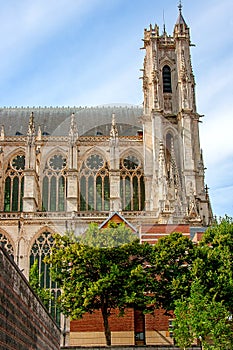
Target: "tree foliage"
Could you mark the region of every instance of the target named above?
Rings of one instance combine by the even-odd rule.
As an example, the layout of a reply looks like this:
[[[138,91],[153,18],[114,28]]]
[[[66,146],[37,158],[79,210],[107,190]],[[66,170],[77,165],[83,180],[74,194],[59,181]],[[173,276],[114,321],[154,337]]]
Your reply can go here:
[[[220,219],[220,222],[207,229],[203,236],[202,240],[196,250],[196,256],[191,265],[191,282],[192,287],[190,296],[178,299],[176,302],[175,314],[176,318],[176,328],[175,333],[176,339],[180,345],[184,347],[191,344],[194,339],[201,338],[205,349],[233,349],[232,335],[232,317],[233,297],[232,292],[233,282],[232,278],[233,270],[233,225],[232,218],[227,217]]]
[[[196,249],[191,240],[180,233],[175,232],[160,239],[156,245],[154,245],[152,257],[150,262],[152,267],[150,273],[154,273],[154,286],[153,291],[155,294],[157,307],[161,307],[167,311],[174,309],[174,302],[182,297],[188,296],[190,291],[191,267],[196,253]]]
[[[109,326],[108,319],[111,314],[112,309],[118,309],[120,315],[123,315],[125,308],[136,305],[143,310],[147,310],[148,306],[152,304],[152,296],[148,294],[151,282],[147,271],[146,258],[151,249],[149,245],[142,245],[135,239],[131,242],[116,246],[117,245],[101,248],[94,244],[95,239],[100,242],[99,236],[102,232],[96,229],[94,238],[88,237],[88,243],[91,239],[92,244],[85,244],[72,238],[72,235],[56,236],[55,243],[50,256],[46,261],[52,265],[51,270],[53,278],[58,282],[62,289],[62,293],[59,301],[61,306],[62,311],[73,319],[77,319],[87,312],[92,313],[96,310],[101,310],[105,329],[105,333],[107,345],[111,345],[111,336]]]
[[[99,229],[97,225],[91,225],[83,237],[76,239],[73,233],[66,234],[62,237],[57,235],[53,249],[48,261],[52,266],[53,277],[60,285],[63,291],[60,300],[61,307],[64,313],[74,319],[80,317],[87,312],[91,313],[97,310],[101,310],[104,324],[107,345],[111,344],[111,338],[108,319],[113,309],[118,309],[122,316],[126,307],[136,306],[145,312],[149,312],[156,308],[162,308],[167,312],[175,309],[176,323],[175,335],[179,345],[185,348],[192,344],[195,338],[201,339],[206,349],[232,349],[232,341],[231,320],[233,300],[233,226],[232,219],[225,217],[220,222],[207,230],[200,244],[196,245],[188,238],[179,233],[173,233],[160,239],[156,245],[140,244],[135,235],[123,225],[116,225],[112,223],[105,229]]]
[[[46,308],[47,308],[48,310],[50,301],[52,298],[52,296],[49,290],[40,286],[40,282],[41,276],[39,273],[38,262],[36,259],[30,269],[29,274],[29,283],[33,290],[38,296],[41,300]]]
[[[233,331],[229,316],[230,316],[229,312],[222,302],[219,302],[212,298],[204,289],[201,282],[199,280],[195,280],[192,284],[190,297],[176,301],[175,316],[176,316],[174,333],[177,344],[184,349],[192,345],[195,339],[199,339],[202,343],[204,349],[208,350],[212,349],[215,350],[219,350],[223,349],[228,350],[232,349],[233,343]]]
[[[197,259],[194,262],[192,271],[194,278],[198,278],[201,282],[204,289],[214,298],[218,301],[223,302],[227,309],[232,312],[233,304],[233,292],[232,294],[233,286],[233,223],[232,218],[226,217],[221,219],[220,222],[207,229],[199,246]]]
[[[138,237],[130,228],[126,227],[124,223],[119,224],[109,221],[107,228],[100,229],[96,223],[91,223],[88,228],[86,232],[82,235],[78,237],[79,241],[87,245],[101,248],[112,247],[120,246],[120,245],[132,242],[138,239]]]

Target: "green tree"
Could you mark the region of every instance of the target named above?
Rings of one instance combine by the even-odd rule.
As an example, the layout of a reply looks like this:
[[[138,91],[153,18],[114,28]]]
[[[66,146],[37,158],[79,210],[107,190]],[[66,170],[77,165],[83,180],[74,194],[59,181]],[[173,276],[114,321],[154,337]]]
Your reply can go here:
[[[124,223],[117,224],[111,221],[108,224],[107,228],[100,229],[96,223],[91,223],[88,228],[86,232],[82,235],[78,237],[78,240],[84,244],[101,248],[112,247],[119,246],[123,244],[132,242],[138,239],[138,237],[130,228],[126,227]]]
[[[218,302],[209,294],[205,290],[199,280],[195,280],[192,284],[190,297],[176,301],[175,314],[175,323],[174,334],[177,344],[184,349],[188,347],[197,339],[201,340],[204,349],[208,350],[212,349],[217,350],[223,349],[228,350],[232,349],[233,343],[233,331],[229,312],[222,302]]]
[[[183,297],[189,296],[190,291],[191,271],[192,264],[196,255],[196,247],[189,238],[184,236],[180,233],[175,232],[158,240],[157,244],[153,246],[153,253],[150,261],[151,265],[151,269],[150,274],[154,274],[154,282],[153,291],[156,301],[156,306],[164,309],[168,312],[175,309],[175,301]]]
[[[99,242],[102,231],[95,228],[94,233],[96,234],[92,240],[92,244],[85,244],[76,240],[73,235],[55,236],[55,243],[50,256],[47,261],[52,265],[51,270],[54,280],[58,282],[62,289],[62,293],[59,301],[62,311],[73,319],[77,319],[87,312],[91,313],[97,310],[101,310],[105,332],[107,346],[111,344],[111,332],[109,326],[109,318],[112,309],[119,309],[119,315],[123,315],[125,308],[136,305],[146,311],[152,303],[152,296],[147,293],[150,289],[151,281],[147,272],[147,257],[151,250],[151,246],[147,245],[141,245],[138,240],[133,240],[132,242],[103,248],[98,247],[95,241]],[[89,243],[91,238],[87,234]]]
[[[40,282],[41,276],[39,273],[38,262],[36,259],[30,269],[29,274],[29,283],[33,290],[38,296],[40,298],[44,305],[47,309],[49,308],[49,304],[52,299],[52,296],[49,290],[40,286]]]
[[[233,292],[232,294],[233,286],[233,223],[232,218],[226,216],[225,218],[220,219],[220,222],[207,229],[198,248],[198,255],[192,266],[192,272],[193,276],[201,281],[203,287],[216,301],[223,302],[225,307],[232,313],[233,311]]]

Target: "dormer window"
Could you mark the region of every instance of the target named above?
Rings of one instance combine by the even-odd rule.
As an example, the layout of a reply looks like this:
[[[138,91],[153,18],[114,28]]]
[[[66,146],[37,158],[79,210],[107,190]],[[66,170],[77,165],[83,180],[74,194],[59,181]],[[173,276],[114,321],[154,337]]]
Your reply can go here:
[[[163,68],[162,72],[163,82],[163,93],[170,93],[172,92],[171,79],[171,70],[169,66],[167,65],[166,64]]]

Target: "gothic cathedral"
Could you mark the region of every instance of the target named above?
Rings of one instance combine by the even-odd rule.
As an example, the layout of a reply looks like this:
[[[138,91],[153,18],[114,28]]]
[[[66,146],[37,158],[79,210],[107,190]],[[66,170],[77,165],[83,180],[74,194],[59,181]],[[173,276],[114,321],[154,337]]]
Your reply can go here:
[[[125,222],[137,232],[141,240],[155,243],[160,236],[175,231],[180,231],[193,239],[196,232],[202,232],[212,221],[213,217],[208,192],[204,177],[205,171],[199,137],[199,115],[196,109],[195,96],[195,83],[190,54],[191,41],[189,29],[183,17],[180,5],[178,17],[172,37],[164,31],[160,35],[158,25],[144,30],[143,48],[145,53],[142,75],[144,102],[142,107],[72,107],[0,108],[1,127],[0,134],[0,216],[1,220],[0,241],[28,278],[30,266],[38,259],[40,272],[43,272],[43,286],[57,290],[50,280],[48,269],[42,260],[53,243],[53,233],[62,233],[71,229],[78,235],[83,233],[91,222],[102,224],[114,216]]]

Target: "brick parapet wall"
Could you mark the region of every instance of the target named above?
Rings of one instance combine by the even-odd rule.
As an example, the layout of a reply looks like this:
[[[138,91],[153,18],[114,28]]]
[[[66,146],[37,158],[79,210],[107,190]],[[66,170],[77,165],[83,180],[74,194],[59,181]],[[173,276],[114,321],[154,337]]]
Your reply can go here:
[[[156,346],[152,345],[154,346],[112,346],[104,347],[106,346],[94,347],[79,347],[75,346],[67,347],[61,347],[61,350],[106,350],[104,349],[111,350],[182,350],[178,347],[173,346]],[[198,346],[194,346],[192,347],[185,349],[187,350],[200,350],[202,349]]]
[[[4,250],[5,249],[0,248],[0,349],[9,350],[56,350],[60,349],[60,330],[48,313],[40,301],[31,289],[26,279],[17,266]]]

